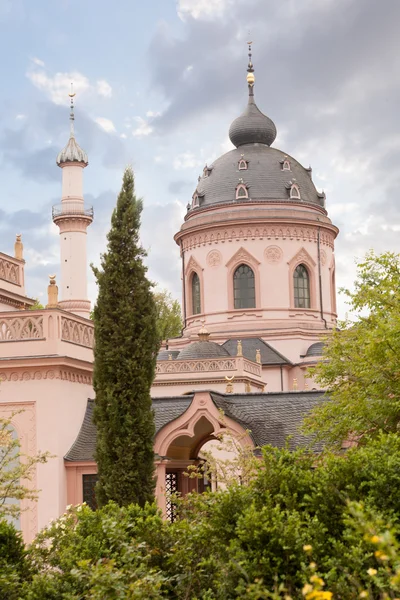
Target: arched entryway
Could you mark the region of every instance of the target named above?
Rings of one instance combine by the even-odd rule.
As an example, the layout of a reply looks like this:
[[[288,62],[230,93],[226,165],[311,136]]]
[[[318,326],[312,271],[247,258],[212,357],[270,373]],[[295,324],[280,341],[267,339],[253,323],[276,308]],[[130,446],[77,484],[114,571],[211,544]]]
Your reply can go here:
[[[210,484],[207,478],[191,477],[185,475],[192,466],[199,466],[203,459],[200,451],[208,441],[217,439],[221,435],[228,434],[236,439],[238,444],[244,447],[254,447],[251,437],[240,425],[228,417],[222,415],[213,402],[208,392],[200,392],[195,394],[190,407],[177,419],[169,423],[158,432],[155,441],[155,450],[157,457],[157,484],[156,491],[157,503],[167,518],[173,518],[173,508],[168,499],[169,493],[178,492],[181,496],[193,491],[203,492]]]

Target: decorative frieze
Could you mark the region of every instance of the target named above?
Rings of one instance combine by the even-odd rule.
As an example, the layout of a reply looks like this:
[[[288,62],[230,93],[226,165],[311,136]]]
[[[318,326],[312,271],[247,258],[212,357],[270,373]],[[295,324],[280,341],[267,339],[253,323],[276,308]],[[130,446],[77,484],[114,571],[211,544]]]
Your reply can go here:
[[[73,319],[62,317],[61,322],[61,339],[64,341],[77,344],[89,348],[93,348],[94,330],[93,325],[87,325]]]
[[[181,361],[159,361],[156,366],[156,374],[192,373],[205,372],[228,371],[237,370],[236,358],[230,359],[218,359]]]
[[[188,237],[183,237],[183,248],[185,251],[202,246],[235,241],[260,239],[261,240],[285,239],[316,243],[318,234],[316,227],[308,227],[279,226],[259,228],[255,227],[243,228],[236,227],[231,229],[224,229],[220,228],[210,229],[205,233]],[[334,248],[334,235],[329,231],[321,229],[320,234],[320,243],[331,248]]]
[[[16,285],[20,285],[19,269],[18,265],[17,265],[10,261],[4,258],[0,258],[0,279],[7,281]]]
[[[0,382],[15,382],[19,381],[21,382],[25,381],[26,382],[36,380],[36,381],[43,380],[55,380],[55,379],[90,385],[92,384],[92,375],[88,373],[84,373],[76,370],[60,368],[57,367],[53,369],[31,370],[22,370],[14,371],[4,370],[0,371]]]
[[[28,340],[38,340],[43,339],[43,316],[34,316],[26,315],[28,316],[16,317],[2,317],[0,320],[0,342],[4,342]]]

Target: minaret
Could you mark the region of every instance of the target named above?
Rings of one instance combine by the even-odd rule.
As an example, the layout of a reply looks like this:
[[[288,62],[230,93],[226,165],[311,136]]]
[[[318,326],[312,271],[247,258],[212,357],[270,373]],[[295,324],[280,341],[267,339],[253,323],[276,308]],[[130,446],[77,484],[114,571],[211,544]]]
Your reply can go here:
[[[67,144],[57,157],[56,163],[62,170],[62,195],[61,204],[55,205],[52,210],[53,222],[60,228],[61,266],[61,300],[59,304],[60,308],[74,313],[83,317],[89,318],[90,310],[90,302],[87,297],[87,269],[86,230],[93,220],[93,207],[84,207],[83,188],[83,170],[88,164],[88,156],[80,147],[75,140],[74,127],[74,95],[71,83],[70,104],[70,137]]]

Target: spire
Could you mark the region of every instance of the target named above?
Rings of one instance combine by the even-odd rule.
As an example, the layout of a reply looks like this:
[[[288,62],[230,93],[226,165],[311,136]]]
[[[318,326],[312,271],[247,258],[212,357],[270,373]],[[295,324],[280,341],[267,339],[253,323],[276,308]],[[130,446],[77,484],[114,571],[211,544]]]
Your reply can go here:
[[[56,161],[58,166],[62,167],[64,164],[73,162],[78,163],[82,163],[86,167],[88,164],[88,157],[85,151],[80,147],[75,138],[74,123],[75,118],[74,113],[74,100],[75,94],[73,90],[73,83],[71,83],[71,90],[69,94],[70,102],[70,135],[68,143],[62,151],[58,155]]]
[[[242,115],[235,119],[231,125],[229,132],[229,136],[231,141],[237,148],[244,145],[257,143],[269,146],[273,143],[276,137],[276,127],[272,120],[261,112],[256,105],[254,98],[254,85],[255,81],[254,70],[252,59],[252,42],[248,41],[248,57],[247,78],[249,96],[247,106]]]
[[[250,42],[247,42],[248,46],[248,57],[249,59],[247,71],[248,74],[246,80],[247,78],[249,93],[249,102],[254,102],[254,84],[255,82],[254,69],[252,61],[252,41],[248,41]]]
[[[71,82],[71,90],[69,94],[70,100],[70,138],[75,137],[74,126],[74,98],[76,94],[73,91],[73,82]]]

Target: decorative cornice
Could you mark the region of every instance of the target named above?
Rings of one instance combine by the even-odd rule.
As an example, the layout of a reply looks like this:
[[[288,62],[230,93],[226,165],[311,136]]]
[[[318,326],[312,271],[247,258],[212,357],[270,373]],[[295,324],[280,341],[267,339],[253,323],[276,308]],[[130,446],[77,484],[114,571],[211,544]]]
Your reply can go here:
[[[9,368],[3,369],[1,364],[0,367],[0,381],[5,383],[8,382],[29,382],[35,380],[60,380],[89,385],[93,385],[92,374],[77,369],[65,368],[54,368],[40,367],[22,368],[18,370],[8,369]]]

